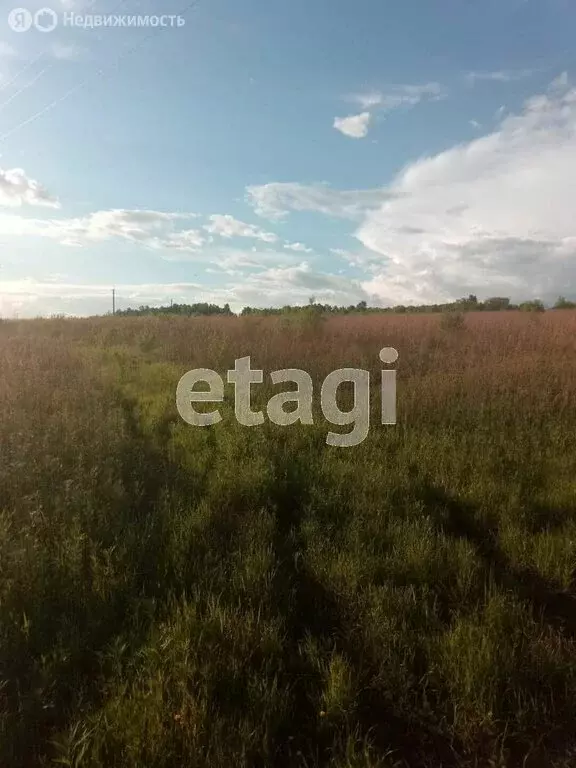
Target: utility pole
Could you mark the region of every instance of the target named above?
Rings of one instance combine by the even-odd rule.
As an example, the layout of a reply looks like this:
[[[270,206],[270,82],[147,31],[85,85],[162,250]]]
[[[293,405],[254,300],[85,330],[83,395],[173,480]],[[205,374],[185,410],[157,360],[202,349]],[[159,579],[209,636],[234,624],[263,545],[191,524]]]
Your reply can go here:
[[[112,292],[112,314],[115,315],[115,290],[113,287]]]

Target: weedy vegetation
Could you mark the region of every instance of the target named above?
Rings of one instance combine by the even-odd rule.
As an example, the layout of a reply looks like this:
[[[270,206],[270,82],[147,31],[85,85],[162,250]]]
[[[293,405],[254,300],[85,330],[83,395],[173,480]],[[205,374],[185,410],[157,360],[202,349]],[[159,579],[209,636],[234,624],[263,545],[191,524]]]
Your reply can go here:
[[[2,322],[0,330],[0,765],[12,768],[61,765],[77,768],[241,768],[273,766],[368,768],[508,766],[567,768],[576,764],[576,311],[471,313],[465,315],[370,315],[279,317],[119,317]],[[233,392],[227,387],[221,424],[202,430],[180,420],[175,403],[176,382],[190,368],[205,367],[224,373],[246,354],[263,371],[294,367],[308,371],[317,383],[338,367],[370,369],[376,407],[368,439],[350,450],[325,445],[326,424],[319,413],[314,425],[242,427],[233,419]],[[378,419],[379,350],[386,345],[398,349],[398,424],[383,427]],[[270,384],[255,388],[254,408],[282,389]]]

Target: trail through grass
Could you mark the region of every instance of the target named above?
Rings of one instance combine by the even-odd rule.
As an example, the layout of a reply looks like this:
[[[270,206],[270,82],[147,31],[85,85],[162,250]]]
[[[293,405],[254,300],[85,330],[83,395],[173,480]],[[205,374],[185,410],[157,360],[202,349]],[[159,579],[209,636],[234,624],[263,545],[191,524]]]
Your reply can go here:
[[[3,323],[0,335],[0,766],[175,767],[179,766],[570,766],[576,758],[576,593],[576,413],[575,312],[531,316],[467,316],[464,328],[441,327],[438,318],[352,317],[289,328],[277,318],[178,319],[134,318]],[[266,371],[295,366],[310,371],[316,386],[331,369],[358,366],[370,370],[377,395],[380,348],[398,348],[398,425],[372,428],[366,442],[349,450],[327,447],[321,413],[313,426],[243,428],[234,421],[232,390],[227,386],[222,422],[210,429],[191,428],[176,413],[175,391],[179,376],[192,367],[210,367],[224,374],[236,358],[249,354]],[[255,408],[281,389],[268,384],[254,397]]]

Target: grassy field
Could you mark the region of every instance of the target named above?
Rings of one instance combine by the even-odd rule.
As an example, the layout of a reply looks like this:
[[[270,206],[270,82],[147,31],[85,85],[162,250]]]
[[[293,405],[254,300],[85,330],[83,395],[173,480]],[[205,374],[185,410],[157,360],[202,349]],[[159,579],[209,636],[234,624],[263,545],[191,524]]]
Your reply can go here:
[[[434,316],[163,318],[106,318],[0,322],[0,764],[8,768],[61,765],[90,768],[297,767],[575,766],[576,753],[576,311],[538,313],[468,313],[461,328]],[[227,386],[221,424],[205,429],[191,427],[179,418],[174,399],[178,379],[191,368],[208,367],[223,373],[245,355],[266,372],[291,366],[307,370],[318,385],[327,373],[342,366],[370,369],[374,391],[372,429],[363,444],[349,450],[325,445],[328,426],[318,409],[319,387],[315,387],[315,425],[241,427],[233,419],[233,391]],[[379,350],[386,345],[398,349],[398,425],[379,426]],[[256,404],[286,387],[257,386]]]

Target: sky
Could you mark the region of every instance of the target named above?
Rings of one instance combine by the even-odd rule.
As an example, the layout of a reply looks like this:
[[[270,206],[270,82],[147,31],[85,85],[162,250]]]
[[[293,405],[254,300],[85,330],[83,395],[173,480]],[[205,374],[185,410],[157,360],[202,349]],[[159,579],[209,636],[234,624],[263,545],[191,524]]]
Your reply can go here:
[[[472,294],[552,302],[560,295],[576,299],[576,46],[576,4],[571,0],[199,0],[22,0],[31,17],[49,1],[52,12],[27,29],[14,29],[13,0],[0,0],[0,317],[101,314],[111,310],[111,291],[115,286],[118,307],[202,302],[229,303],[232,309],[309,303],[389,305],[445,302]],[[158,26],[129,26],[129,17],[163,16]],[[119,17],[114,26],[93,25],[97,16]]]

